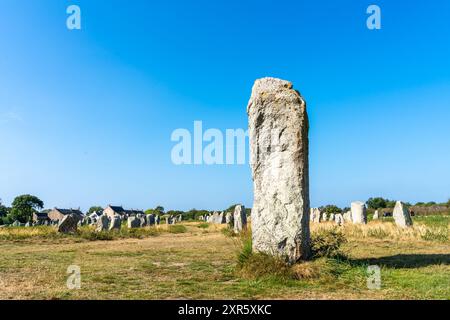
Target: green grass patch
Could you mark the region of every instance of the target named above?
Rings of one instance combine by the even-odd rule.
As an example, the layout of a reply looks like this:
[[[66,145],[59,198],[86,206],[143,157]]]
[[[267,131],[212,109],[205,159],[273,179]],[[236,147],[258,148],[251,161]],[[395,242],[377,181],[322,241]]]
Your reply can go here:
[[[186,226],[182,225],[170,225],[168,228],[167,232],[174,234],[179,234],[188,232]]]
[[[449,233],[447,228],[429,228],[431,229],[427,229],[424,235],[422,235],[422,239],[428,241],[432,241],[441,242],[445,243],[449,241]]]

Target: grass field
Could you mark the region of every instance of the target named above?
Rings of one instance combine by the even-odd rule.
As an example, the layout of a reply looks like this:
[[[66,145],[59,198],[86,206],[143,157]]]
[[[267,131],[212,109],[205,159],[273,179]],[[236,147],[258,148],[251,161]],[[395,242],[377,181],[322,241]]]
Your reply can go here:
[[[243,278],[237,270],[237,256],[241,246],[238,238],[227,236],[222,226],[207,225],[203,223],[188,223],[168,228],[163,226],[135,231],[123,230],[120,234],[108,235],[97,235],[85,227],[78,235],[60,236],[50,227],[0,229],[0,299],[267,299],[450,299],[450,244],[448,236],[450,217],[416,217],[414,229],[399,230],[389,221],[371,222],[366,226],[348,225],[341,229],[347,240],[341,249],[347,258],[322,258],[304,264],[299,267],[311,271],[301,280],[280,277],[276,274]],[[67,269],[71,264],[81,267],[81,290],[69,290],[66,285]],[[381,290],[371,290],[367,289],[367,269],[368,265],[378,265],[381,269]],[[311,226],[313,234],[336,228],[330,223]]]

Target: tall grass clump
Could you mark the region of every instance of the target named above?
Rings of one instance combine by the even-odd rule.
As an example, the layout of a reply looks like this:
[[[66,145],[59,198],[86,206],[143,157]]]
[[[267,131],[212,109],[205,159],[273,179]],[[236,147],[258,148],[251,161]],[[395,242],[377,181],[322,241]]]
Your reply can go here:
[[[332,258],[343,256],[343,254],[340,249],[343,244],[347,242],[347,240],[343,233],[337,230],[337,228],[333,228],[328,230],[324,229],[319,230],[311,235],[311,245],[312,257],[315,258],[327,257]]]
[[[174,234],[179,234],[188,232],[186,226],[182,225],[170,225],[167,230],[167,232]]]
[[[449,233],[447,228],[430,228],[426,230],[424,234],[422,234],[422,239],[426,241],[444,242],[443,243],[450,241],[449,240]]]

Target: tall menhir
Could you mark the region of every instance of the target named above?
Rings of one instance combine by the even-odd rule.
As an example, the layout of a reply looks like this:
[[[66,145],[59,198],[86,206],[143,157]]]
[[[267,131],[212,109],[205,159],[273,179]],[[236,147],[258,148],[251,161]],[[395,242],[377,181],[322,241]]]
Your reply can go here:
[[[251,216],[252,226],[253,250],[281,257],[291,264],[309,258],[311,254],[310,243],[309,216],[310,212],[309,189],[309,142],[308,137],[309,125],[305,102],[298,91],[294,90],[291,82],[273,78],[263,78],[255,82],[247,109],[249,118],[250,150],[251,163],[254,186],[254,203]]]

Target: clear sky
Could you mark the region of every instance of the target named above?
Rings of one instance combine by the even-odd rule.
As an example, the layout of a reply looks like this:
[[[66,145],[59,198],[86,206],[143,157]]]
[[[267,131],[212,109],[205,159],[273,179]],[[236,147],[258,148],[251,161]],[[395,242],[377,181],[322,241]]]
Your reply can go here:
[[[252,184],[249,166],[175,166],[171,160],[171,133],[178,128],[192,129],[194,120],[201,120],[205,129],[247,128],[246,107],[254,80],[266,75],[291,80],[307,101],[311,125],[310,138],[311,201],[313,206],[334,203],[346,207],[352,201],[378,196],[407,201],[446,201],[450,196],[450,1],[350,0],[281,1],[203,0],[195,1],[167,0],[0,0],[0,199],[9,204],[16,195],[30,193],[39,196],[47,207],[71,207],[114,204],[143,209],[162,205],[168,209],[222,209],[237,201],[252,206]],[[382,30],[371,31],[366,28],[366,9],[371,4],[380,5],[382,12]],[[73,3],[82,9],[82,30],[69,31],[66,27],[66,8]]]

